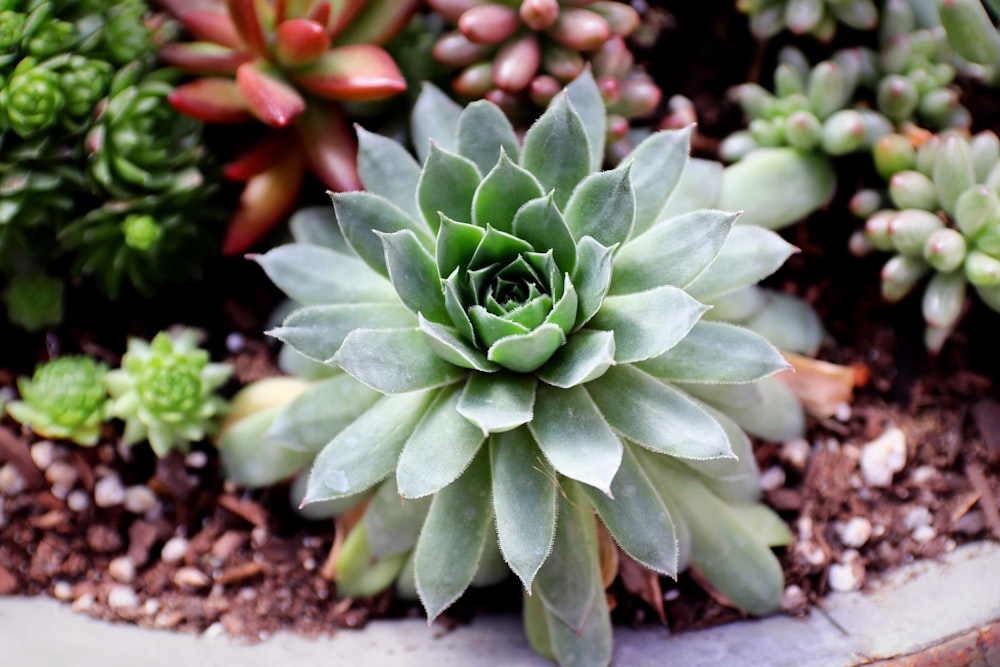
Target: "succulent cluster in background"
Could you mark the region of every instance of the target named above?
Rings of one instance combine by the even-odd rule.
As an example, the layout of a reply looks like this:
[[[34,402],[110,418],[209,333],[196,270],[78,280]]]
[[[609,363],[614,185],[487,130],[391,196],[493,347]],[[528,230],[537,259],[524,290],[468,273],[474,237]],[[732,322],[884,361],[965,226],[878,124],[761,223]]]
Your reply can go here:
[[[7,283],[3,294],[11,321],[31,329],[58,323],[62,315],[63,284],[92,278],[111,299],[127,286],[149,295],[164,282],[190,277],[215,248],[218,211],[224,205],[212,180],[212,168],[200,139],[200,126],[176,113],[166,101],[178,72],[156,68],[156,46],[171,37],[174,27],[140,0],[69,2],[62,0],[10,0],[0,13],[0,267]]]
[[[875,27],[879,20],[879,10],[874,0],[737,0],[737,8],[749,16],[750,29],[758,39],[767,40],[784,30],[797,34],[807,34],[823,41],[829,41],[835,36],[839,23],[857,30],[868,30]]]

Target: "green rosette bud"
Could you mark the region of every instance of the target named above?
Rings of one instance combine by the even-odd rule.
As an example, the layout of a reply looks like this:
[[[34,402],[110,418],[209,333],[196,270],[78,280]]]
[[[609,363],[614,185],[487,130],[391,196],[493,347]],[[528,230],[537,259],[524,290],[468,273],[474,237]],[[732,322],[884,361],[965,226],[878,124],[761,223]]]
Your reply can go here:
[[[951,272],[961,267],[966,258],[967,246],[965,239],[959,231],[951,228],[944,228],[933,231],[928,237],[923,250],[923,255],[926,261],[935,269],[940,272]]]
[[[58,324],[61,320],[63,312],[63,285],[62,281],[39,270],[30,270],[25,272],[20,272],[12,276],[2,295],[6,306],[8,319],[27,330],[38,330]]]
[[[60,85],[65,98],[65,105],[63,109],[63,123],[74,132],[82,131],[91,121],[99,102],[107,95],[110,82],[114,73],[113,67],[106,61],[76,56],[70,56],[52,68],[60,75]]]
[[[823,128],[819,119],[813,114],[807,111],[797,111],[788,116],[785,126],[785,137],[789,145],[805,150],[810,150],[821,144],[823,133]]]
[[[23,36],[26,17],[25,14],[10,9],[0,10],[0,52],[12,52],[16,51]],[[0,54],[0,63],[3,63],[6,54]]]
[[[51,19],[42,24],[26,41],[25,47],[28,55],[38,58],[44,58],[71,50],[81,38],[75,24],[66,21]]]
[[[911,141],[902,135],[893,133],[885,135],[876,142],[873,151],[873,155],[876,169],[883,178],[888,180],[898,172],[914,169],[916,161],[916,152]]]
[[[881,273],[881,290],[883,298],[887,301],[894,302],[899,301],[909,293],[930,269],[929,265],[921,257],[899,254],[892,257],[883,267]]]
[[[769,120],[765,119],[752,119],[749,124],[748,129],[756,144],[763,147],[778,147],[785,144],[785,123],[784,119]]]
[[[228,404],[215,392],[231,376],[232,368],[227,364],[209,363],[208,353],[198,347],[196,331],[187,328],[173,336],[161,331],[150,343],[134,338],[129,340],[120,368],[106,373],[104,382],[111,396],[110,416],[125,420],[124,443],[129,446],[147,439],[157,456],[166,456],[173,448],[186,452],[191,444],[215,432],[218,420],[225,412]]]
[[[0,90],[0,126],[8,127],[21,137],[26,138],[44,131],[55,125],[66,102],[58,74],[46,67],[39,65],[32,58],[25,58],[17,66],[6,83]]]
[[[31,379],[20,378],[17,385],[22,399],[8,403],[6,408],[9,415],[43,437],[71,440],[81,445],[92,446],[98,443],[101,425],[108,417],[108,398],[103,383],[103,378],[107,372],[107,366],[84,356],[59,357],[37,367]]]
[[[978,287],[995,287],[1000,286],[1000,260],[977,250],[972,250],[968,253],[963,267],[967,278],[970,283]]]
[[[889,180],[889,193],[894,204],[901,209],[909,208],[933,211],[938,208],[938,202],[937,193],[934,182],[919,171],[905,170],[894,174]]]
[[[895,248],[903,254],[920,256],[925,245],[930,234],[944,226],[941,219],[928,211],[915,209],[906,209],[895,214],[889,222],[888,227],[888,232]]]
[[[152,33],[142,19],[148,11],[145,2],[134,0],[130,2],[115,3],[112,7],[105,9],[105,24],[102,37],[103,50],[111,62],[120,66],[148,58],[154,54],[156,46]]]

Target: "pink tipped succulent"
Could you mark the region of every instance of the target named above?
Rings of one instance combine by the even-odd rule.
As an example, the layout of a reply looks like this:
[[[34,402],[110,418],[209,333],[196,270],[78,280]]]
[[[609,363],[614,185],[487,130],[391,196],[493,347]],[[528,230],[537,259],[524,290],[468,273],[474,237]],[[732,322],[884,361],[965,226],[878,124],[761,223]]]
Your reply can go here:
[[[176,88],[169,100],[178,111],[205,122],[234,123],[257,120],[275,129],[269,137],[226,168],[226,177],[247,182],[223,243],[224,253],[235,254],[245,251],[288,215],[293,208],[307,168],[333,191],[357,190],[362,186],[355,166],[357,149],[353,131],[338,101],[379,101],[405,90],[406,81],[389,53],[380,46],[401,30],[420,4],[417,0],[160,0],[176,16],[196,41],[169,44],[160,51],[161,60],[201,78]]]

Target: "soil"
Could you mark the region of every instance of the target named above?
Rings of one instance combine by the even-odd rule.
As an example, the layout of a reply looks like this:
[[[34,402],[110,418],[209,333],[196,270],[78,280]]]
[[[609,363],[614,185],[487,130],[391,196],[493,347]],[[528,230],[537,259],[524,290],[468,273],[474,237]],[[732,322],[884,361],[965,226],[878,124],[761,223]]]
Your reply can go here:
[[[856,259],[846,252],[847,239],[856,224],[846,211],[846,199],[855,182],[846,182],[830,207],[784,233],[802,249],[769,283],[812,302],[830,333],[818,358],[857,370],[853,399],[832,417],[810,417],[805,442],[757,442],[756,454],[765,479],[765,499],[789,523],[795,542],[777,550],[788,580],[784,612],[800,616],[822,602],[830,587],[864,587],[881,572],[917,558],[932,558],[971,540],[1000,539],[1000,363],[991,334],[997,330],[997,314],[975,305],[938,356],[924,352],[918,297],[888,307],[878,296],[879,258]],[[324,567],[337,535],[333,522],[308,522],[290,510],[286,485],[250,492],[220,481],[217,452],[208,443],[158,461],[147,447],[119,448],[117,426],[109,426],[100,446],[83,448],[38,439],[8,418],[0,424],[0,465],[11,463],[24,490],[0,495],[0,595],[52,595],[95,617],[187,632],[219,631],[256,641],[284,629],[308,635],[361,626],[372,617],[422,616],[420,606],[385,594],[369,599],[339,599]],[[49,355],[82,351],[117,362],[127,335],[150,336],[174,322],[204,328],[212,355],[230,360],[238,370],[230,392],[242,383],[277,373],[274,348],[260,333],[279,296],[253,264],[235,257],[210,266],[197,289],[176,289],[151,303],[128,297],[110,306],[84,292],[75,292],[65,326],[41,336],[11,330],[0,353],[0,387],[8,387]],[[725,98],[725,89],[767,71],[780,42],[758,50],[729,1],[666,4],[673,13],[661,13],[662,39],[638,53],[668,95],[680,91],[695,101],[701,123],[696,152],[709,157],[717,140],[740,125],[739,114]],[[703,627],[742,617],[692,571],[675,581],[648,575],[622,556],[620,575],[608,588],[616,622],[633,625],[664,622],[674,631]],[[866,444],[897,427],[905,442],[905,464],[885,487],[867,483],[859,464]],[[518,608],[518,586],[512,582],[470,592],[445,614],[444,623],[460,623],[477,614]],[[850,158],[838,164],[839,172],[863,183],[871,167]],[[998,128],[996,112],[979,121]]]

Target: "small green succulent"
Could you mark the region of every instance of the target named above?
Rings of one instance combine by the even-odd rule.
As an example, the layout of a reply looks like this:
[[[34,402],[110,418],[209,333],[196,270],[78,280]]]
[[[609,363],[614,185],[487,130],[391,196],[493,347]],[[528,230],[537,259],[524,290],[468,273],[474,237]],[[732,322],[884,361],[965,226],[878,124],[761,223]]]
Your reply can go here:
[[[109,403],[103,380],[107,372],[107,366],[85,356],[66,356],[38,365],[31,379],[21,377],[17,383],[21,399],[7,404],[5,408],[12,418],[30,428],[41,437],[71,440],[81,445],[92,446],[98,443],[101,425],[108,417]]]
[[[149,343],[137,338],[130,339],[120,368],[106,373],[104,381],[111,396],[110,416],[125,420],[124,444],[131,445],[147,439],[156,455],[165,456],[174,448],[185,452],[191,444],[215,432],[217,420],[226,412],[227,402],[215,392],[232,374],[232,366],[221,363],[210,363],[208,353],[198,347],[198,333],[192,329],[185,329],[174,335],[161,331]]]
[[[872,0],[737,0],[737,8],[750,16],[750,29],[758,39],[769,39],[786,29],[796,34],[809,34],[823,41],[831,41],[836,34],[838,23],[860,30],[867,30],[876,26],[879,19],[878,5]]]
[[[787,529],[758,501],[758,475],[748,438],[725,410],[737,392],[745,406],[761,403],[755,382],[787,367],[779,353],[762,338],[740,327],[703,320],[704,302],[757,281],[780,266],[793,248],[767,229],[732,225],[737,215],[716,210],[686,210],[660,215],[686,164],[690,130],[664,131],[647,138],[614,171],[600,171],[606,133],[604,105],[592,75],[585,73],[558,95],[521,141],[499,108],[482,100],[462,109],[427,84],[414,110],[412,133],[422,165],[392,140],[360,130],[359,172],[368,191],[332,195],[340,234],[329,233],[323,245],[296,242],[256,258],[273,282],[300,305],[271,333],[305,356],[338,368],[341,372],[307,390],[275,419],[284,419],[285,444],[316,452],[304,503],[370,497],[349,557],[337,564],[342,591],[371,592],[392,582],[417,594],[433,619],[471,585],[495,580],[505,561],[525,586],[525,626],[534,648],[564,664],[603,665],[611,659],[611,628],[600,572],[595,514],[625,552],[655,571],[672,575],[693,564],[723,595],[753,614],[776,610],[784,587],[781,568],[768,546],[788,539]]]

